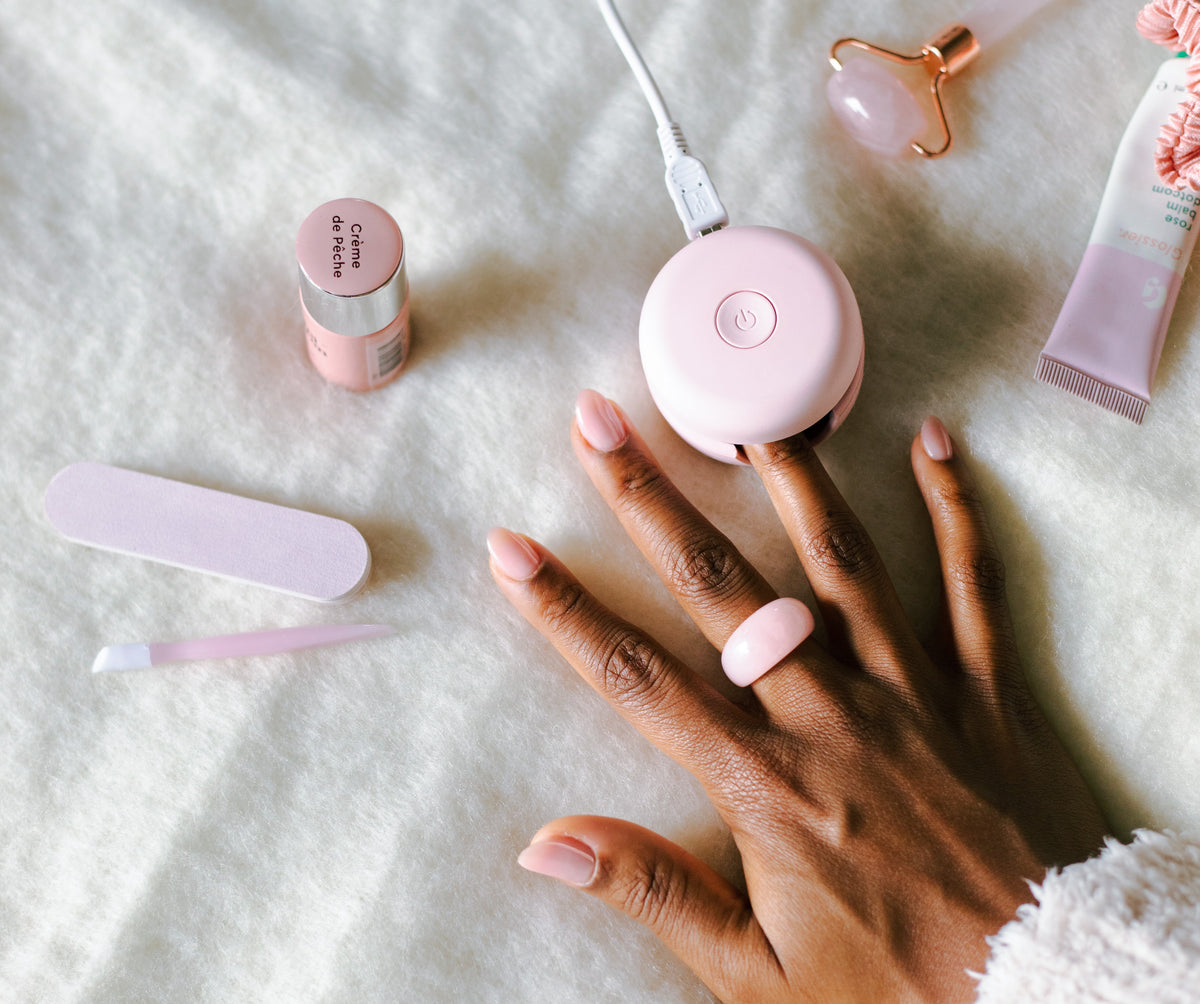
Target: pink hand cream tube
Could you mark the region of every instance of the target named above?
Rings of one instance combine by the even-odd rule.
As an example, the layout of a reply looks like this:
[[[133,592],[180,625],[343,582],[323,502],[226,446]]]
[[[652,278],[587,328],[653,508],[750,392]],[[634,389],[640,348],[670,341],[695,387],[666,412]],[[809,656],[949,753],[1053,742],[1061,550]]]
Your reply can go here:
[[[308,354],[316,369],[329,381],[357,391],[373,390],[398,376],[409,350],[409,294],[402,233],[392,217],[380,207],[366,200],[348,198],[331,201],[317,208],[301,224],[296,245],[299,268],[300,293]]]
[[[1160,130],[1186,93],[1187,58],[1173,58],[1162,65],[1124,133],[1101,202],[1100,209],[1083,260],[1037,366],[1036,377],[1138,423],[1142,422],[1175,301],[1195,242],[1200,193],[1172,189],[1159,179],[1154,160]]]

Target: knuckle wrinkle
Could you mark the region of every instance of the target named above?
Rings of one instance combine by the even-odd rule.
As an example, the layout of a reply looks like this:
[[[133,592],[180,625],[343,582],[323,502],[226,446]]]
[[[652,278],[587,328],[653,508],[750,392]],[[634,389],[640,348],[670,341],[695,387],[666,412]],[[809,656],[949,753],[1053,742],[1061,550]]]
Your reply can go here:
[[[878,559],[874,546],[860,523],[853,517],[847,514],[828,513],[813,535],[806,539],[805,550],[810,561],[823,571],[842,574],[858,579],[865,579],[875,577],[880,571]]]
[[[797,469],[811,464],[814,458],[813,450],[801,434],[788,439],[766,444],[760,447],[758,466],[763,474],[788,479]]]
[[[656,855],[651,858],[639,862],[630,878],[623,899],[623,907],[627,915],[656,930],[664,926],[673,903],[686,898],[686,888],[678,888],[681,879],[686,878],[666,856]]]
[[[662,658],[653,644],[643,637],[631,631],[622,631],[612,642],[600,658],[596,671],[604,692],[620,703],[625,705],[641,703],[662,676]]]
[[[548,629],[556,635],[572,628],[585,601],[586,592],[577,581],[563,584],[543,597],[540,606],[541,615]]]
[[[715,595],[725,597],[736,591],[741,583],[740,568],[729,542],[719,537],[706,536],[694,540],[685,545],[670,568],[670,579],[680,593],[696,597]]]
[[[646,458],[639,457],[630,461],[619,474],[617,485],[617,496],[622,505],[635,507],[644,505],[646,500],[655,498],[668,489],[669,483],[661,470]]]
[[[951,517],[964,515],[971,518],[972,522],[983,519],[984,507],[981,499],[974,487],[956,482],[943,482],[932,489],[933,505],[946,517]]]
[[[968,600],[991,604],[1004,601],[1006,592],[1007,572],[1003,561],[997,552],[988,547],[979,551],[955,558],[947,562],[945,575],[948,587]]]

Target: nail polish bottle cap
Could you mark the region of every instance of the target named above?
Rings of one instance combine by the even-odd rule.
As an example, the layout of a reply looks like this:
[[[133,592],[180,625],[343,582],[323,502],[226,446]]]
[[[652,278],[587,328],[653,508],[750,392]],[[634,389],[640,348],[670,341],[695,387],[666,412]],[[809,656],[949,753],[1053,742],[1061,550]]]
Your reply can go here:
[[[351,337],[365,336],[383,329],[398,316],[408,296],[403,237],[394,219],[378,205],[362,199],[347,198],[330,201],[318,207],[301,223],[296,244],[302,303],[315,322],[331,331]]]

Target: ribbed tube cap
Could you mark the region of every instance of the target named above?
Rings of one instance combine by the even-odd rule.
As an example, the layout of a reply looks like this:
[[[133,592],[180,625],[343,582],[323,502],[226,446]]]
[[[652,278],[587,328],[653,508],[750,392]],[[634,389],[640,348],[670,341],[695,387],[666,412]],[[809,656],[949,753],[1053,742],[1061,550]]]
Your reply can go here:
[[[312,212],[301,225],[296,244],[302,304],[315,322],[330,331],[350,337],[367,336],[385,327],[398,316],[408,296],[403,237],[397,224],[385,210],[367,200],[348,198],[327,202]]]

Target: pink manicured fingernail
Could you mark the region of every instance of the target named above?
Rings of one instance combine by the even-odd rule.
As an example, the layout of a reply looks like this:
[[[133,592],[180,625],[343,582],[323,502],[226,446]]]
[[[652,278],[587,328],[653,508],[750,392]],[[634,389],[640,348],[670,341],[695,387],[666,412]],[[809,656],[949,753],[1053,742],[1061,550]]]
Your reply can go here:
[[[529,580],[541,566],[541,557],[527,541],[503,528],[497,527],[489,531],[487,538],[487,545],[493,561],[498,569],[506,576],[517,581]]]
[[[929,458],[935,461],[942,462],[949,460],[953,455],[953,446],[952,441],[943,423],[937,417],[929,416],[921,426],[920,435],[923,448]]]
[[[594,390],[584,390],[579,394],[576,404],[576,421],[580,431],[586,441],[596,450],[603,453],[609,452],[624,443],[628,437],[628,431],[610,401]]]
[[[596,859],[594,853],[582,843],[559,838],[549,838],[532,844],[518,855],[518,864],[529,871],[554,878],[576,886],[583,886],[590,882],[595,872]]]

